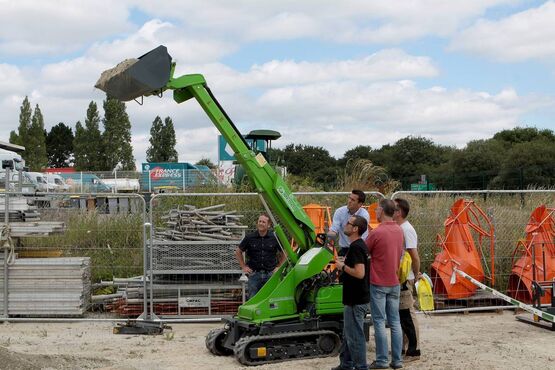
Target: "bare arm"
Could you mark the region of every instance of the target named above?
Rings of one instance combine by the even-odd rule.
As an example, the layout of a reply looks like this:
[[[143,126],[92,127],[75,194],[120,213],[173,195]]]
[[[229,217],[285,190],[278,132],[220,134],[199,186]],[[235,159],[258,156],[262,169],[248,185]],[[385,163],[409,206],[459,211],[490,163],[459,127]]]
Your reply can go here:
[[[415,247],[411,249],[407,249],[407,251],[411,257],[411,262],[412,270],[417,281],[419,279],[420,269],[420,260],[419,256],[418,251]]]
[[[283,251],[280,251],[278,257],[278,263],[274,270],[273,270],[274,272],[277,271],[286,260],[285,252],[284,254]]]
[[[338,258],[335,262],[337,268],[345,273],[358,279],[363,279],[365,275],[365,265],[361,263],[357,264],[356,263],[354,267],[350,267],[346,265],[341,261]]]
[[[243,272],[249,274],[247,273],[252,273],[252,270],[245,262],[242,250],[238,247],[237,247],[235,251],[235,254],[238,262]]]

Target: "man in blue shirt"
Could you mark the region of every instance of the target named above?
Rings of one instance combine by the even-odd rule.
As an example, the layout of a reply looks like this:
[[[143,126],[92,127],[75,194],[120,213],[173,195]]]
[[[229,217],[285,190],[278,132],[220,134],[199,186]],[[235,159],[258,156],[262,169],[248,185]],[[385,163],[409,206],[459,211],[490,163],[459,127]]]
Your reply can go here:
[[[362,207],[365,201],[366,197],[363,191],[355,189],[354,188],[348,198],[347,205],[338,208],[334,213],[331,227],[328,233],[329,237],[334,238],[338,237],[338,254],[341,256],[345,256],[350,244],[348,236],[343,231],[349,220],[353,216],[361,216],[368,222],[370,217],[368,211]],[[364,241],[368,235],[367,229],[362,235],[361,237]]]
[[[285,261],[285,256],[273,232],[269,231],[271,225],[271,221],[268,215],[262,214],[258,218],[256,231],[245,236],[235,251],[236,257],[243,272],[248,275],[248,297],[253,297],[270,278],[275,270]],[[243,256],[243,251],[247,257],[246,262]]]

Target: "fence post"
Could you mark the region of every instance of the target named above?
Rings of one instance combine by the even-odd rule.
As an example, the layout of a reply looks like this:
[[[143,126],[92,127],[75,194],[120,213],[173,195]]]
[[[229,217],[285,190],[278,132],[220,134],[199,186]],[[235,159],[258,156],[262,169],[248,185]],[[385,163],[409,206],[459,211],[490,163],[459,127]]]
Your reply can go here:
[[[80,188],[80,192],[83,193],[83,173],[81,170],[80,175],[80,184],[81,184]]]
[[[183,168],[182,173],[182,191],[185,192],[186,181],[185,178],[186,171],[185,168]]]

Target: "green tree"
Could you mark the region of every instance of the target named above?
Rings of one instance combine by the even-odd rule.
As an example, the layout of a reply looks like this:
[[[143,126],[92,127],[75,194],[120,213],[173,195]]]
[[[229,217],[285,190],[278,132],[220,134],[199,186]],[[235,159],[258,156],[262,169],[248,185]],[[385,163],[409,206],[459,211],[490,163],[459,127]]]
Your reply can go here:
[[[326,149],[309,145],[289,144],[284,149],[284,162],[289,173],[300,177],[309,179],[312,185],[324,190],[330,189],[335,187],[337,182],[337,168],[336,159],[332,157]]]
[[[163,123],[160,117],[156,116],[152,124],[150,131],[150,140],[149,138],[150,145],[147,150],[146,157],[147,162],[163,162],[162,155],[161,153],[163,144],[162,141]]]
[[[103,145],[102,135],[100,131],[100,119],[97,105],[93,100],[89,104],[86,115],[85,124],[85,132],[87,138],[85,148],[87,161],[86,162],[86,170],[93,171],[99,171],[104,169],[104,155],[105,151]]]
[[[32,109],[29,101],[27,95],[24,99],[20,108],[19,123],[17,134],[14,130],[10,132],[10,143],[23,146],[28,145],[27,140],[28,133],[30,129],[31,125]],[[23,153],[22,157],[26,160],[26,153]]]
[[[128,116],[126,112],[125,103],[111,97],[107,97],[103,102],[104,116],[103,122],[104,126],[103,141],[104,145],[105,161],[103,170],[111,170],[121,163],[121,170],[135,170],[135,166],[131,143],[131,125]]]
[[[195,163],[195,165],[200,165],[205,166],[211,169],[215,169],[216,167],[216,166],[210,159],[206,158],[201,158],[200,160]]]
[[[343,157],[338,160],[338,164],[342,169],[346,166],[349,161],[355,161],[361,159],[371,159],[372,157],[373,151],[371,147],[366,145],[360,145],[348,150],[344,153]]]
[[[438,145],[428,138],[409,136],[399,140],[387,150],[387,156],[383,157],[388,161],[383,164],[376,161],[377,165],[384,166],[393,178],[401,181],[403,188],[408,188],[410,184],[416,182],[420,179],[420,175],[427,175],[430,182],[439,175],[444,177],[444,173],[449,170],[448,164],[454,148]]]
[[[48,162],[48,166],[54,168],[69,167],[71,160],[71,156],[73,152],[73,144],[74,136],[71,128],[61,122],[57,125],[52,127],[46,138],[46,143]]]
[[[27,134],[26,151],[27,158],[25,158],[27,166],[33,171],[40,171],[47,166],[48,162],[46,146],[46,140],[44,126],[44,120],[40,109],[37,103],[31,120],[32,122]]]
[[[165,150],[164,154],[167,162],[178,162],[178,154],[176,150],[176,137],[175,130],[172,119],[169,116],[164,119],[164,125],[162,133],[163,141],[164,146]]]
[[[512,189],[524,189],[531,186],[551,187],[555,185],[555,146],[551,140],[544,138],[528,142],[521,142],[514,145],[506,154],[497,178],[492,181],[493,187]]]
[[[492,138],[512,145],[524,142],[530,142],[535,140],[544,139],[551,143],[555,142],[555,135],[552,130],[547,129],[541,130],[534,127],[518,127],[508,130],[503,130],[495,134]]]
[[[451,160],[451,179],[446,179],[444,187],[459,189],[483,189],[488,188],[490,181],[497,176],[501,168],[502,163],[507,151],[504,144],[500,141],[495,139],[490,139],[486,140],[477,140],[469,142],[466,147],[453,153]]]
[[[175,132],[172,120],[170,117],[166,117],[163,123],[160,117],[156,116],[152,124],[150,132],[151,136],[149,140],[150,144],[149,148],[147,150],[147,162],[178,162],[178,155],[175,148],[176,142]]]
[[[80,121],[77,121],[75,129],[75,136],[73,141],[74,161],[74,167],[78,170],[88,170],[89,166],[89,162],[88,158],[87,153],[88,140],[85,128],[82,125]]]

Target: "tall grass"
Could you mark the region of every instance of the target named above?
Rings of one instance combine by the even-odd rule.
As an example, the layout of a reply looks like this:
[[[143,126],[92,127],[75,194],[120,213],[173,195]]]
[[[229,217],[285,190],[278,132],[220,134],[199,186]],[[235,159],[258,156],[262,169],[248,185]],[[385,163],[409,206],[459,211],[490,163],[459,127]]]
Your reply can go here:
[[[66,228],[64,233],[42,238],[22,238],[20,248],[30,250],[35,249],[61,251],[63,257],[91,257],[92,281],[98,281],[102,279],[112,279],[116,277],[128,277],[143,274],[143,251],[142,214],[113,215],[103,214],[93,211],[84,211],[72,212],[68,211],[63,216]]]

